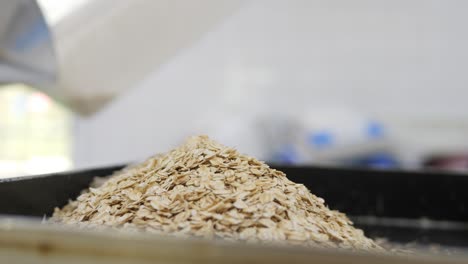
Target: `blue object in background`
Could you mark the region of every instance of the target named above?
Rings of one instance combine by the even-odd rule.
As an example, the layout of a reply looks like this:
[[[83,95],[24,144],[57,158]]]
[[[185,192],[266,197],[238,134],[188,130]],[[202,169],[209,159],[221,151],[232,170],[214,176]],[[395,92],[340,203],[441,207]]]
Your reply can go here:
[[[282,146],[278,153],[275,155],[274,160],[281,163],[290,164],[295,164],[299,162],[299,155],[294,145],[285,145],[283,146]]]
[[[368,123],[366,129],[366,134],[369,138],[378,139],[384,137],[385,133],[385,130],[384,125],[376,121],[372,121]]]
[[[308,137],[308,142],[312,147],[320,149],[326,148],[332,146],[335,140],[333,135],[331,132],[327,131],[320,131],[316,132],[312,132]]]
[[[392,154],[386,153],[376,153],[363,158],[352,161],[350,165],[360,167],[381,168],[392,168],[399,167],[399,163],[396,158]]]

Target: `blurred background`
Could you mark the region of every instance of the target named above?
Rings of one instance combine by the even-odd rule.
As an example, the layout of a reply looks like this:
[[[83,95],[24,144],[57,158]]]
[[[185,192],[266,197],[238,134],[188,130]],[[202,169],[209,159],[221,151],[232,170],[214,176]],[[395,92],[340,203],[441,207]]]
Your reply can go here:
[[[190,135],[205,134],[250,155],[272,163],[311,165],[409,169],[437,168],[461,171],[468,171],[468,73],[467,1],[457,0],[247,0],[151,1],[69,0],[13,1],[1,0],[0,57],[0,178],[133,162],[174,147]]]

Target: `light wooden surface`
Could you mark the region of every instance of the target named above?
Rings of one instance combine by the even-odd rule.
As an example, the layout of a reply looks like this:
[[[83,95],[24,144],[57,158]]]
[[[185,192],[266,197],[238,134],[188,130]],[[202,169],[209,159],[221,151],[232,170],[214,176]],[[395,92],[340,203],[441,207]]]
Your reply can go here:
[[[0,222],[0,263],[81,263],[195,263],[266,263],[270,264],[281,263],[322,263],[333,264],[356,263],[406,263],[410,264],[425,263],[468,263],[468,259],[462,257],[424,256],[412,256],[408,257],[396,256],[360,254],[348,252],[303,249],[282,247],[258,246],[217,241],[179,239],[154,235],[109,231],[86,231],[42,224],[38,221],[33,221],[28,219],[2,218]]]

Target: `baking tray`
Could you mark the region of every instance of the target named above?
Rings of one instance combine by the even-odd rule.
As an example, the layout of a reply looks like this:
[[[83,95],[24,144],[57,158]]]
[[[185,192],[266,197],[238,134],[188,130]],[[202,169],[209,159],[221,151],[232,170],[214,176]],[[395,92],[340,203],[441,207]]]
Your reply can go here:
[[[383,238],[400,243],[416,243],[426,245],[434,244],[452,247],[468,248],[468,175],[454,173],[431,171],[399,171],[314,167],[271,166],[286,173],[289,179],[304,184],[315,194],[325,199],[330,208],[339,210],[347,214],[359,228],[363,229],[368,236],[375,238]],[[0,214],[41,217],[50,216],[54,208],[65,205],[70,199],[74,199],[83,189],[87,188],[94,177],[110,175],[124,166],[120,165],[102,168],[5,179],[0,180]]]

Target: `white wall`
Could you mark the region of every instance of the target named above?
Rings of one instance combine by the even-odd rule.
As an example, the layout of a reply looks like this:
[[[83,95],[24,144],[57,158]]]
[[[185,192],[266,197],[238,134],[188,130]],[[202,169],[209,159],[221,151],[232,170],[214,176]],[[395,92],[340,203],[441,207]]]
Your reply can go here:
[[[468,17],[466,13],[468,1],[452,0],[253,0],[194,45],[184,51],[93,117],[77,120],[75,128],[75,160],[78,167],[110,164],[138,159],[169,148],[193,131],[193,121],[210,114],[221,116],[225,113],[252,113],[294,111],[310,105],[346,105],[381,118],[392,126],[397,137],[408,146],[419,148],[467,147],[468,123],[468,90],[465,86],[468,82]],[[240,149],[249,152],[249,142]]]

